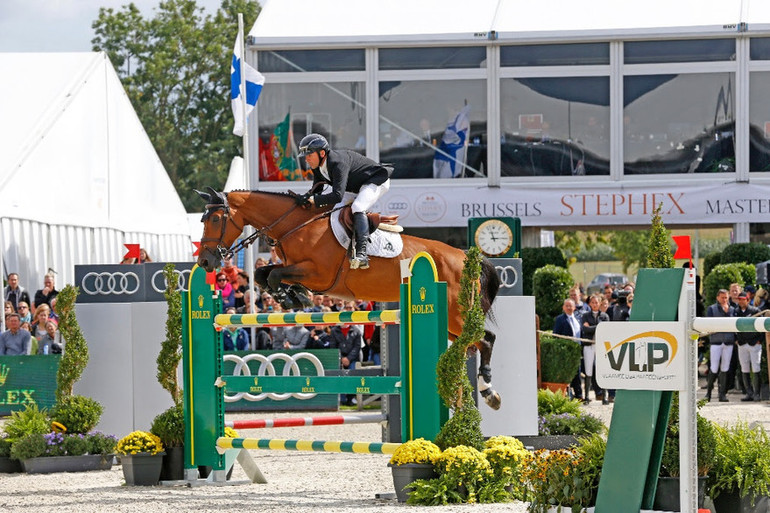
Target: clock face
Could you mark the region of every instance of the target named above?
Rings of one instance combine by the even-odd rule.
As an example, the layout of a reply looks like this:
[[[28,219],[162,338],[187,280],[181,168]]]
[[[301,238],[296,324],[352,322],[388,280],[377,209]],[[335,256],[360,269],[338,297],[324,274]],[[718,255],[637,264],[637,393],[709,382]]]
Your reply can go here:
[[[484,221],[477,229],[475,235],[475,240],[476,244],[483,253],[488,256],[496,256],[504,254],[510,249],[513,243],[513,234],[510,228],[505,222],[495,219]]]

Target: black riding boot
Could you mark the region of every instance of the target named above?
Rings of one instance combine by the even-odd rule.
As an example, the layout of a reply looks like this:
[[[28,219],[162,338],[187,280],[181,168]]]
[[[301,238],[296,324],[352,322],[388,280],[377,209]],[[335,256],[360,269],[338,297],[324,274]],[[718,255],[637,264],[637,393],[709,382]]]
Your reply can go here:
[[[712,372],[709,367],[707,375],[707,391],[705,397],[707,401],[711,401],[712,392],[714,387],[714,383],[716,376],[716,374]]]
[[[367,241],[369,233],[369,223],[365,213],[361,212],[353,213],[353,222],[355,246],[355,256],[350,259],[350,269],[367,269],[369,266],[369,260],[367,254]]]
[[[741,399],[742,402],[748,402],[754,400],[754,391],[751,382],[751,378],[750,373],[743,373],[743,379],[745,394]]]
[[[720,371],[718,377],[718,392],[719,402],[729,402],[726,396],[727,388],[727,372]]]
[[[761,401],[761,394],[760,373],[756,371],[752,377],[754,393],[753,400],[756,401]]]
[[[591,389],[591,377],[587,375],[584,379],[584,388],[583,403],[588,405],[590,401],[589,396],[589,392]]]

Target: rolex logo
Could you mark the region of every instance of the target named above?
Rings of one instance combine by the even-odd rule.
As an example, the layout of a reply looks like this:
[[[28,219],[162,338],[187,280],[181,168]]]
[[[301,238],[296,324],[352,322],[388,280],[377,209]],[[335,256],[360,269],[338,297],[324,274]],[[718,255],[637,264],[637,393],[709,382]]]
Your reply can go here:
[[[310,380],[308,376],[306,379],[306,386],[310,386]]]
[[[4,364],[0,367],[0,386],[4,385],[6,383],[7,377],[11,369]]]
[[[424,302],[426,297],[426,289],[425,287],[421,287],[419,290],[419,292],[420,300]]]
[[[198,302],[199,308],[203,308],[204,303],[204,299],[203,295],[199,295],[198,298]]]
[[[362,387],[365,386],[365,378],[362,377],[361,380],[361,385]]]
[[[258,379],[256,376],[254,379],[254,385],[257,386],[258,386]]]

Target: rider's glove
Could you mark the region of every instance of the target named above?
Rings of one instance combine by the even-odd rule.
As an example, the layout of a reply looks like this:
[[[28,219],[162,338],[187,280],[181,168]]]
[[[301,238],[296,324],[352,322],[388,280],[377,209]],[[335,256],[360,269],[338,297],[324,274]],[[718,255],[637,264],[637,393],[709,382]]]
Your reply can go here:
[[[310,192],[300,195],[295,196],[295,200],[298,205],[303,206],[309,205],[309,198],[311,197],[311,193]]]

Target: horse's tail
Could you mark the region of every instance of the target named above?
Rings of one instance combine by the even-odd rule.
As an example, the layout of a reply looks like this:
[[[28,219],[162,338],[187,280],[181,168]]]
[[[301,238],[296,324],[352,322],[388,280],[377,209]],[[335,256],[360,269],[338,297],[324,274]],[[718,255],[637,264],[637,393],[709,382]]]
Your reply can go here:
[[[500,280],[495,267],[487,258],[483,258],[482,263],[481,281],[482,297],[482,310],[490,319],[494,321],[491,315],[491,307],[499,291],[500,285]]]

